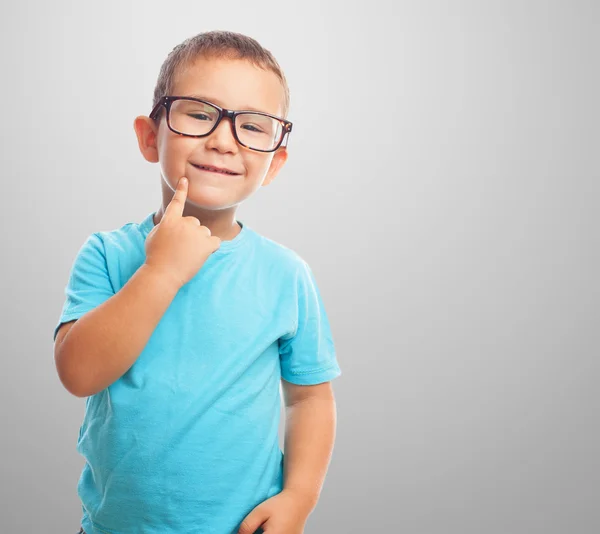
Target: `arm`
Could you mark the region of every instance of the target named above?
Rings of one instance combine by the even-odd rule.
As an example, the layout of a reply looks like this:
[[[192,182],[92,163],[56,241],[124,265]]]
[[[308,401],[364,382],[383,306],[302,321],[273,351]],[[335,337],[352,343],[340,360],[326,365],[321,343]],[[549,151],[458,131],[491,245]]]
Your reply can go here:
[[[238,534],[253,534],[260,525],[267,532],[293,534],[302,534],[308,517],[317,504],[330,460],[335,437],[336,421],[336,410],[331,381],[341,375],[328,319],[314,276],[308,264],[302,261],[295,277],[296,293],[292,296],[298,302],[290,304],[294,312],[293,328],[279,338],[279,348],[282,384],[286,413],[283,476],[283,490],[257,506],[244,518]]]
[[[331,457],[335,438],[336,420],[335,401],[330,381],[315,385],[298,385],[282,380],[286,411],[284,466],[284,490],[293,492],[302,498],[311,510],[316,506]]]
[[[54,351],[55,362],[60,380],[67,390],[78,397],[90,396],[104,389],[123,375],[133,364],[146,345],[152,333],[180,288],[144,263],[117,293],[70,325],[65,336],[57,335]]]

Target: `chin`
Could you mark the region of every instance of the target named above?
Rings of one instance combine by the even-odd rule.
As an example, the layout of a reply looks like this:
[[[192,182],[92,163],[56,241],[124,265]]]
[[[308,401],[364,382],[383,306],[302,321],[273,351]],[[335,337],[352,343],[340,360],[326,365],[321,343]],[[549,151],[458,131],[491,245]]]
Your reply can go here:
[[[225,209],[239,204],[252,195],[254,191],[249,189],[245,183],[243,186],[229,184],[229,188],[226,184],[209,184],[189,178],[188,200],[200,207],[206,206],[207,209]]]
[[[240,202],[231,199],[222,194],[210,193],[205,193],[189,192],[187,199],[188,203],[205,210],[217,211],[233,207]]]

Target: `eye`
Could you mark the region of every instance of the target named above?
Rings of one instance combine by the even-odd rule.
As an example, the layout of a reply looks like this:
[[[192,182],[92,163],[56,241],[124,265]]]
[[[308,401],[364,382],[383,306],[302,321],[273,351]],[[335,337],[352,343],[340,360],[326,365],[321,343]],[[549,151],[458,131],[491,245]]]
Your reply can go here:
[[[243,128],[250,131],[259,133],[263,133],[265,132],[261,129],[251,124],[245,124],[241,127]]]
[[[188,115],[198,120],[212,120],[212,118],[211,117],[207,115],[202,113],[197,113],[199,114],[190,114]]]

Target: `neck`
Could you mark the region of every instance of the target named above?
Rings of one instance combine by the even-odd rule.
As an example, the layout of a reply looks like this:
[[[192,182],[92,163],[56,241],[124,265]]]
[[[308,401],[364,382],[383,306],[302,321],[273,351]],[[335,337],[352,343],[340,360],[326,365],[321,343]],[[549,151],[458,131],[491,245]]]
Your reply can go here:
[[[187,199],[183,212],[183,216],[193,216],[200,220],[201,225],[208,227],[212,235],[219,237],[223,241],[232,240],[240,233],[241,229],[235,218],[237,206],[220,210],[208,210],[191,203]],[[155,226],[162,220],[166,208],[173,196],[173,192],[163,183],[163,199],[161,205],[154,215],[153,220]]]

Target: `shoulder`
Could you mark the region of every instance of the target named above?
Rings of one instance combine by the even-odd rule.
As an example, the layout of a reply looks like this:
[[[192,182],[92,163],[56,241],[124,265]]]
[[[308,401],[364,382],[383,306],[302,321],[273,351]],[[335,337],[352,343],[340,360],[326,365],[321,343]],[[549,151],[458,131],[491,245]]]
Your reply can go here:
[[[145,217],[142,222],[127,222],[118,227],[112,229],[98,230],[88,237],[88,240],[97,241],[101,243],[106,250],[115,248],[121,251],[128,250],[128,246],[142,246],[149,229],[146,226],[150,216]]]
[[[299,271],[308,267],[306,260],[296,251],[287,246],[261,234],[254,232],[256,239],[256,246],[261,256],[269,261],[274,261],[291,273],[298,273]]]

